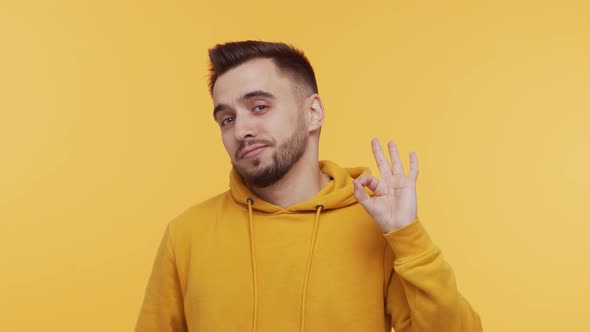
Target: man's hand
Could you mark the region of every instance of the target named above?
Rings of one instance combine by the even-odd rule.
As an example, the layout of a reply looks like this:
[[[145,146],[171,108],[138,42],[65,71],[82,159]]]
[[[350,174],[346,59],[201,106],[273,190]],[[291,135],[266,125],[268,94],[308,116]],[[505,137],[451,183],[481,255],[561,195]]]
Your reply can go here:
[[[372,150],[381,175],[381,180],[371,175],[360,177],[353,181],[355,186],[354,193],[356,199],[372,217],[385,234],[392,231],[408,225],[417,218],[416,182],[418,174],[418,163],[416,153],[410,151],[410,173],[406,176],[394,141],[390,141],[388,146],[392,164],[386,158],[377,139],[375,137],[372,141]],[[363,189],[365,185],[375,194],[373,198]]]

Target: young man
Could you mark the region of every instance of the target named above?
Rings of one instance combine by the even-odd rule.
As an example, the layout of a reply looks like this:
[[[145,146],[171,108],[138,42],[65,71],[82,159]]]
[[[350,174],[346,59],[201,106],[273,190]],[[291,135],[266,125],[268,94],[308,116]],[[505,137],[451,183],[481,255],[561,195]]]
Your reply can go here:
[[[319,138],[324,112],[312,67],[302,52],[286,44],[257,41],[243,41],[218,45],[209,51],[211,62],[210,90],[214,106],[213,117],[220,128],[222,140],[232,162],[229,190],[190,208],[168,223],[157,253],[136,326],[136,331],[192,331],[223,332],[227,331],[296,332],[390,331],[392,327],[398,332],[482,331],[480,318],[457,288],[453,271],[430,238],[417,216],[416,187],[418,164],[416,153],[410,153],[410,170],[406,176],[393,140],[387,144],[391,161],[387,160],[377,139],[371,143],[381,177],[377,180],[366,167],[344,168],[331,161],[318,159]]]

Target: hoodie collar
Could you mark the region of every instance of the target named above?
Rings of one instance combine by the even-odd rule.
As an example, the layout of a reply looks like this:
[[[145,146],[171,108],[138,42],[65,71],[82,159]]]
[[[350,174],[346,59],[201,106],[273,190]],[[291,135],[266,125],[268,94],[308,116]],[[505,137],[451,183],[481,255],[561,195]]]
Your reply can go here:
[[[353,194],[354,188],[352,181],[362,175],[371,175],[370,170],[366,167],[343,168],[334,162],[327,160],[320,160],[318,165],[321,171],[331,177],[332,181],[323,188],[312,198],[306,201],[298,203],[285,208],[267,202],[257,196],[246,186],[238,172],[232,167],[230,174],[230,192],[233,199],[242,206],[247,207],[247,201],[249,197],[255,200],[254,209],[269,213],[315,211],[317,205],[323,205],[323,210],[335,209],[353,204],[357,201]]]

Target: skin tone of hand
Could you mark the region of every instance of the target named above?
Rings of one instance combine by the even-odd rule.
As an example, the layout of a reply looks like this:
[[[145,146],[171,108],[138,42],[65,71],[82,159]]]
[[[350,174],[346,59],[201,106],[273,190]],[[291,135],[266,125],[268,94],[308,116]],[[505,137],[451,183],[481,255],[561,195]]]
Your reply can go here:
[[[385,234],[408,225],[417,218],[416,182],[418,174],[418,160],[415,152],[410,152],[410,169],[406,177],[395,141],[389,141],[388,146],[391,163],[384,154],[378,139],[374,138],[372,142],[372,150],[381,175],[381,180],[371,175],[362,176],[354,181],[354,195],[357,200],[365,209]],[[374,193],[373,198],[364,190],[365,185]]]

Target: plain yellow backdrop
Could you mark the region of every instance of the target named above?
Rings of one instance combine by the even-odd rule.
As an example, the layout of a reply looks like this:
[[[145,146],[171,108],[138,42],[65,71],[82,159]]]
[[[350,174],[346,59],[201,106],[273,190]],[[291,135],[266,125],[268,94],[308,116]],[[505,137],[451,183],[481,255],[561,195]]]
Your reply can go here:
[[[284,41],[303,49],[314,66],[326,112],[319,156],[347,166],[368,166],[378,175],[370,148],[371,137],[396,140],[407,170],[410,151],[416,151],[419,161],[418,214],[456,273],[459,288],[482,317],[485,331],[590,331],[589,203],[590,199],[590,6],[587,1],[418,2],[404,1],[323,1],[261,2],[137,1],[0,1],[0,293],[0,331],[130,331],[135,324],[156,249],[168,221],[189,206],[227,189],[230,164],[211,114],[212,104],[207,91],[207,49],[221,42],[248,39]]]

